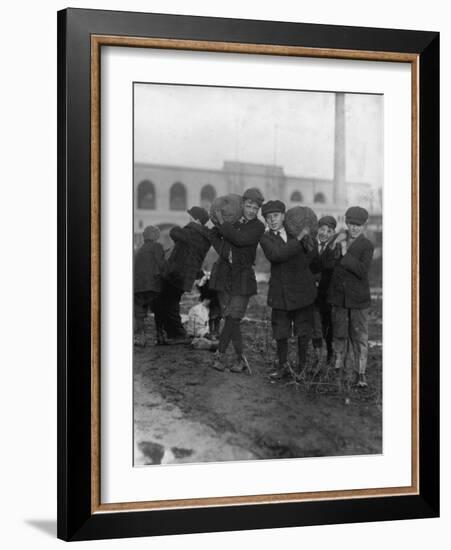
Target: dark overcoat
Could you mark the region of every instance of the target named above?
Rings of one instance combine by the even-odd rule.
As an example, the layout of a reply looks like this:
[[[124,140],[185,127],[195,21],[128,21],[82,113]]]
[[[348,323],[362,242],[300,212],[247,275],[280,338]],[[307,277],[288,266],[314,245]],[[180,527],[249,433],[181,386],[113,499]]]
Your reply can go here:
[[[337,261],[337,256],[340,257],[337,248],[339,245],[335,245],[335,239],[328,242],[322,252],[318,252],[317,256],[314,259],[311,264],[311,271],[315,274],[317,282],[317,295],[316,304],[322,309],[327,303],[328,291],[332,277],[334,267]]]
[[[332,276],[328,291],[328,302],[336,306],[354,309],[365,309],[370,307],[371,299],[368,275],[373,256],[374,248],[371,242],[362,234],[348,246],[346,254],[339,259],[334,267]]]
[[[163,246],[159,243],[154,241],[146,240],[136,253],[134,260],[134,292],[144,292],[148,291],[161,292],[161,279],[165,264],[164,253]]]
[[[282,238],[271,231],[267,231],[262,237],[260,243],[265,255],[271,264],[271,273],[268,294],[268,305],[275,309],[290,311],[308,306],[314,303],[317,293],[314,276],[310,268],[311,263],[317,255],[316,249],[308,250],[303,241],[298,241],[298,239],[287,234],[288,239],[286,244]]]
[[[239,221],[233,224],[225,222],[217,228],[213,229],[211,234],[213,246],[220,256],[213,267],[210,278],[210,288],[219,291],[226,291],[233,295],[249,296],[257,293],[257,284],[253,267],[255,262],[257,247],[261,237],[265,230],[264,224],[256,218],[246,222]]]
[[[171,229],[169,234],[175,245],[167,261],[164,273],[164,278],[169,281],[172,285],[184,291],[190,291],[211,245],[209,236],[210,230],[206,227],[193,221],[182,227],[175,227]]]

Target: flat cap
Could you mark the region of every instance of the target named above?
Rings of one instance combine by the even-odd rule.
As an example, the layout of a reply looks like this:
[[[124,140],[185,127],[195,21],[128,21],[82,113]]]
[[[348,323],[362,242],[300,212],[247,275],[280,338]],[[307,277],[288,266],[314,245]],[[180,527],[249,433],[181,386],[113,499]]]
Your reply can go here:
[[[367,210],[361,207],[357,206],[353,206],[348,209],[345,214],[345,218],[346,222],[351,223],[358,225],[362,225],[366,223],[369,215]]]
[[[257,203],[259,207],[263,204],[264,200],[264,198],[261,192],[258,188],[252,187],[253,188],[249,188],[244,192],[243,197],[244,200],[248,199],[253,201]]]
[[[160,229],[156,226],[146,226],[144,230],[143,231],[143,236],[144,240],[156,241],[159,239],[160,235]]]
[[[279,200],[275,200],[271,201],[271,200],[262,205],[262,214],[264,217],[270,213],[280,212],[281,213],[285,213],[286,208],[284,203]]]
[[[333,216],[327,215],[322,217],[321,217],[318,222],[318,227],[321,227],[322,225],[326,225],[331,228],[335,230],[335,229],[337,225],[337,221]]]
[[[209,215],[207,211],[203,208],[198,206],[194,206],[188,210],[187,211],[193,218],[199,221],[203,225],[205,225],[209,219]]]

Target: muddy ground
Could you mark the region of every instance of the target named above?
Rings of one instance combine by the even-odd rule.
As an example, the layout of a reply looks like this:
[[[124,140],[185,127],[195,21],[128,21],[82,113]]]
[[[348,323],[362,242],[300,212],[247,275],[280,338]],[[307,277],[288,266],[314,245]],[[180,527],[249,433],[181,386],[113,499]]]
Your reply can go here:
[[[324,370],[316,375],[308,370],[302,383],[272,382],[267,375],[274,368],[275,350],[271,337],[269,318],[270,310],[266,308],[266,283],[259,283],[259,294],[252,298],[243,326],[246,353],[252,369],[252,376],[228,372],[222,373],[211,368],[213,354],[208,351],[195,351],[184,345],[154,346],[155,334],[152,316],[147,319],[149,342],[146,348],[134,348],[134,418],[135,438],[134,465],[279,458],[374,454],[382,452],[382,348],[381,344],[382,324],[382,304],[380,294],[375,289],[369,327],[370,344],[367,374],[369,384],[368,389],[353,389],[348,396],[338,395],[332,375],[323,364]],[[197,300],[196,292],[183,296],[182,313],[186,313]],[[290,343],[292,359],[295,360],[295,340]],[[233,365],[233,353],[231,347],[228,353],[229,363]]]

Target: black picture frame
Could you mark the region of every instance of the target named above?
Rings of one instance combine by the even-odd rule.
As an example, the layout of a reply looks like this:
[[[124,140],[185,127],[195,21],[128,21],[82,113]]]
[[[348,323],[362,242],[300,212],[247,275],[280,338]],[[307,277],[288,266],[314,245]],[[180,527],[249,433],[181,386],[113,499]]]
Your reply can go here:
[[[80,540],[191,533],[435,517],[439,516],[439,33],[431,32],[199,17],[77,9],[58,11],[58,537],[65,540]],[[236,505],[96,513],[92,506],[92,461],[91,414],[92,380],[91,364],[93,335],[92,326],[91,137],[91,38],[98,35],[290,46],[360,52],[395,52],[416,55],[418,60],[418,117],[419,269],[419,427],[419,490],[417,495],[387,496],[244,505]]]

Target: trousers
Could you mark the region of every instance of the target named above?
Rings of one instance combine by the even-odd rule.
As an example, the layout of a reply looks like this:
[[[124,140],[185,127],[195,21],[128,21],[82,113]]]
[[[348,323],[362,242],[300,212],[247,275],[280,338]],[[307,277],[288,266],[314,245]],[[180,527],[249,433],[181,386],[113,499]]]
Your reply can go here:
[[[369,309],[352,309],[335,306],[332,306],[333,339],[335,352],[343,354],[345,356],[345,367],[349,362],[349,355],[353,354],[354,370],[361,374],[366,373],[368,353],[368,315]]]
[[[147,314],[148,310],[155,311],[155,303],[158,293],[154,291],[144,291],[140,292],[134,292],[134,311],[135,327],[135,331],[139,333],[144,332],[144,319]],[[158,321],[156,313],[155,316],[155,321],[158,328]]]
[[[186,337],[186,332],[181,322],[180,309],[180,301],[184,291],[175,286],[166,280],[163,279],[162,290],[155,302],[154,307],[155,314],[161,321],[162,328],[166,331],[168,338]]]

